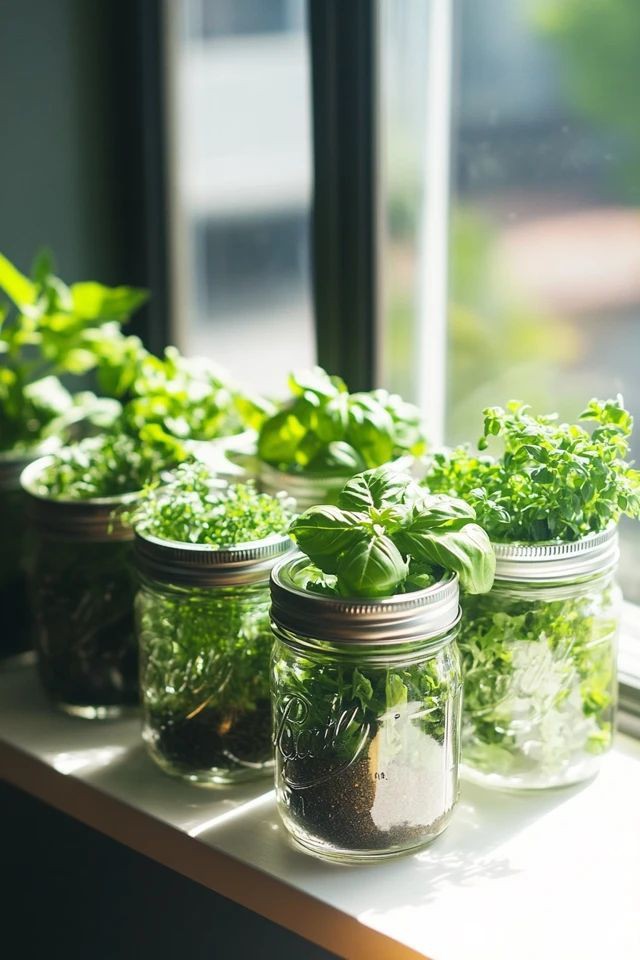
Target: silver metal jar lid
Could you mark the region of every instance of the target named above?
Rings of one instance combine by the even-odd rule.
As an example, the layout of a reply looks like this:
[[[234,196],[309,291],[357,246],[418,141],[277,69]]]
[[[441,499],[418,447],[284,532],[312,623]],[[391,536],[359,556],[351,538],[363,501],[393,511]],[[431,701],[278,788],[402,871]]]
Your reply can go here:
[[[112,497],[78,500],[50,497],[38,490],[38,479],[43,470],[55,460],[52,456],[45,456],[28,465],[21,474],[20,483],[27,496],[26,512],[31,522],[43,533],[66,540],[89,542],[133,541],[133,529],[119,520],[115,512],[119,506],[133,504],[141,491]]]
[[[295,557],[284,560],[275,567],[271,576],[272,617],[276,625],[294,634],[311,639],[348,643],[366,643],[374,645],[392,645],[410,641],[434,639],[451,630],[460,620],[458,577],[451,573],[434,585],[426,589],[383,599],[345,599],[314,593],[300,585],[304,569],[311,564],[307,556],[297,553]]]
[[[618,562],[619,554],[617,527],[613,526],[601,532],[590,534],[576,541],[569,542],[519,543],[494,543],[496,558],[496,580],[515,582],[548,583],[576,581],[587,579],[613,570]]]
[[[293,543],[288,535],[274,535],[270,537],[225,548],[217,548],[209,545],[185,543],[181,541],[168,540],[135,531],[135,553],[137,566],[141,573],[150,579],[179,586],[208,587],[229,586],[267,582],[272,568],[282,557],[293,550]]]

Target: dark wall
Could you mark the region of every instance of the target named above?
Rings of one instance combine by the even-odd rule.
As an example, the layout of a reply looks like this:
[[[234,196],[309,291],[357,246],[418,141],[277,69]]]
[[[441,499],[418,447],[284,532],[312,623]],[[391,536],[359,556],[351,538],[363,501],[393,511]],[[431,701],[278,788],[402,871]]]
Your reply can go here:
[[[14,945],[7,955],[23,960],[165,960],[246,960],[332,960],[332,955],[284,929],[141,856],[0,782],[0,843],[2,851],[2,892],[0,896],[3,945]]]
[[[96,279],[109,284],[131,283],[152,288],[152,305],[137,326],[152,348],[159,349],[166,340],[168,301],[165,213],[165,152],[162,95],[162,5],[160,0],[0,0],[0,249],[23,270],[27,270],[38,247],[49,246],[56,256],[58,272],[65,280]]]
[[[109,77],[108,18],[104,2],[73,0],[0,0],[0,122],[1,126],[0,171],[0,249],[25,270],[37,248],[45,243],[55,250],[61,275],[71,278],[97,276],[115,282],[122,266],[117,240],[119,213],[114,172],[116,156],[112,140],[113,106]]]

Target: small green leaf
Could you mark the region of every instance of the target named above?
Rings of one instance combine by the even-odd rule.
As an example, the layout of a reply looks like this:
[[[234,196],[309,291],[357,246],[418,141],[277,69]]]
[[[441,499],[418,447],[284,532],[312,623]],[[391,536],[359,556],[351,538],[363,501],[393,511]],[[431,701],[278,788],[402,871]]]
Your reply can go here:
[[[18,308],[35,304],[36,296],[36,287],[32,282],[15,268],[7,258],[0,254],[0,287]]]

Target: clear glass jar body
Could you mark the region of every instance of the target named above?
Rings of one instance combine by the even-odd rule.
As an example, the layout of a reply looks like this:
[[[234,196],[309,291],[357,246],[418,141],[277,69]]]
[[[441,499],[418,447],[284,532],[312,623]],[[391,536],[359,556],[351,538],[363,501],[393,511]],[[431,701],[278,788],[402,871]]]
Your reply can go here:
[[[465,776],[488,786],[510,789],[535,789],[574,784],[596,773],[602,756],[611,746],[616,699],[616,654],[621,595],[612,572],[577,583],[538,584],[497,581],[490,594],[463,598],[463,620],[459,639],[465,680],[463,723],[463,756]]]
[[[462,687],[459,656],[453,629],[437,642],[409,643],[384,650],[370,646],[310,641],[274,625],[276,640],[272,656],[273,734],[277,804],[282,821],[295,841],[319,857],[341,861],[365,861],[388,858],[416,850],[428,844],[445,829],[457,800]]]
[[[29,584],[39,674],[45,690],[55,704],[69,714],[89,719],[109,719],[138,704],[138,684],[137,653],[133,616],[135,581],[131,540],[98,542],[65,539],[36,529],[31,533]]]
[[[144,717],[143,736],[151,756],[166,772],[202,784],[232,783],[271,773],[273,766],[270,723],[269,658],[272,642],[269,620],[269,582],[231,586],[211,587],[174,586],[144,578],[136,599],[136,622],[140,648],[141,688]]]

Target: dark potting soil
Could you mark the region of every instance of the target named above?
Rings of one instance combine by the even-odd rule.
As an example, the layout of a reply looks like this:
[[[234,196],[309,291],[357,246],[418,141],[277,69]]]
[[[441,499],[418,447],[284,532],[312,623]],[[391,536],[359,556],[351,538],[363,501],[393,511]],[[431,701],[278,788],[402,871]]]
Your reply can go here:
[[[173,767],[186,771],[205,771],[211,769],[238,770],[254,764],[260,766],[272,758],[271,733],[271,708],[269,699],[258,700],[253,711],[238,713],[205,707],[189,719],[184,716],[166,712],[153,712],[148,719],[152,732],[150,737],[152,745]]]
[[[362,758],[346,767],[335,762],[312,759],[288,761],[287,770],[288,778],[296,783],[315,783],[298,789],[287,784],[286,790],[288,813],[301,830],[319,840],[345,850],[377,850],[417,846],[438,833],[448,817],[448,811],[430,825],[402,822],[388,830],[382,830],[374,823],[371,814],[375,798],[376,784],[367,758]]]

